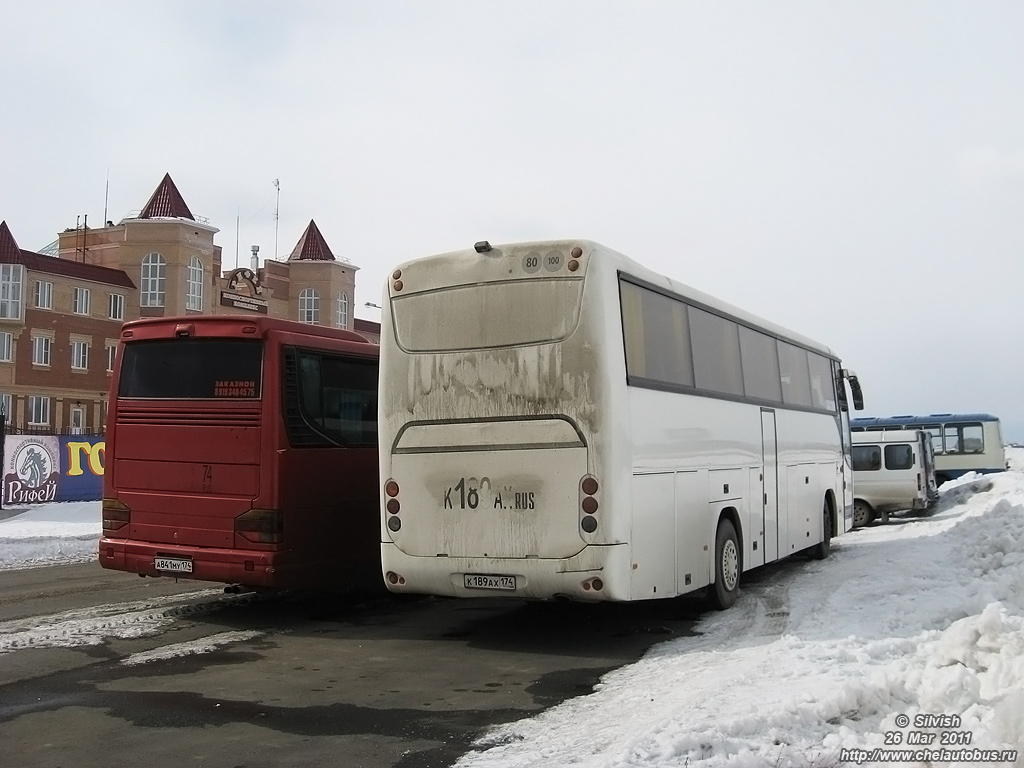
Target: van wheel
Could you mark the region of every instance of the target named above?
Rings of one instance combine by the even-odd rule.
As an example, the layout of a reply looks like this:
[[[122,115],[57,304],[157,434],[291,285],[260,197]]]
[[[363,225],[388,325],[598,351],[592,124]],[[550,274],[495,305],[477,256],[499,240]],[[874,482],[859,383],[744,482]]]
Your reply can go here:
[[[712,606],[719,610],[724,610],[732,606],[738,598],[741,567],[740,551],[735,529],[731,521],[724,519],[719,523],[716,536],[715,559],[715,581],[710,592]]]
[[[823,540],[811,548],[812,558],[820,560],[826,559],[830,555],[831,549],[831,539],[833,535],[832,517],[829,504],[826,498],[823,504]]]
[[[870,506],[862,500],[855,500],[853,511],[853,519],[852,523],[854,528],[858,528],[870,524],[873,518],[873,514]]]

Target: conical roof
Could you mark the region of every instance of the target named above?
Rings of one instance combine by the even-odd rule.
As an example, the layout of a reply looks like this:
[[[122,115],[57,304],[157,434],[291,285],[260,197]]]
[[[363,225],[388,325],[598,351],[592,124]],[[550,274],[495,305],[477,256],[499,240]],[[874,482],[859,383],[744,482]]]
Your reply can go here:
[[[143,219],[162,218],[182,218],[195,220],[192,214],[168,173],[164,177],[137,218]]]
[[[311,221],[288,258],[289,261],[303,260],[308,261],[334,261],[335,257],[313,220]]]

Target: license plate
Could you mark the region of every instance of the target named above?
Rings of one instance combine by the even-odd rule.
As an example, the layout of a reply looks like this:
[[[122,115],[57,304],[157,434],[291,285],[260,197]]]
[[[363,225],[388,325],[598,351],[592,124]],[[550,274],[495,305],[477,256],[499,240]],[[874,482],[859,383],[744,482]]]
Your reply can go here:
[[[464,574],[464,587],[472,589],[487,589],[513,591],[516,589],[516,577],[507,575]]]
[[[154,563],[156,570],[160,571],[186,573],[192,573],[193,569],[193,564],[191,560],[170,558],[162,557],[157,557]]]

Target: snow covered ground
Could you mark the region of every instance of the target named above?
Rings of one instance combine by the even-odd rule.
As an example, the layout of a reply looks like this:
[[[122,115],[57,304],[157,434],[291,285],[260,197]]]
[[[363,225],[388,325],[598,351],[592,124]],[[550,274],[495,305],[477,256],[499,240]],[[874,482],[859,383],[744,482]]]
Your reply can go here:
[[[896,517],[888,524],[855,531],[838,540],[829,561],[796,561],[750,582],[734,609],[705,615],[696,628],[700,636],[680,638],[653,647],[641,661],[607,674],[593,694],[572,699],[533,718],[496,728],[456,765],[460,768],[511,768],[549,766],[664,768],[672,766],[825,766],[856,764],[1024,766],[1024,449],[1010,448],[1011,472],[985,477],[970,476],[943,486],[937,511],[927,518]],[[100,531],[99,502],[46,505],[0,520],[0,570],[93,558]],[[248,637],[222,637],[210,647]]]
[[[101,534],[101,503],[97,501],[58,503],[0,509],[0,570],[74,562],[84,562],[97,557],[98,542]]]

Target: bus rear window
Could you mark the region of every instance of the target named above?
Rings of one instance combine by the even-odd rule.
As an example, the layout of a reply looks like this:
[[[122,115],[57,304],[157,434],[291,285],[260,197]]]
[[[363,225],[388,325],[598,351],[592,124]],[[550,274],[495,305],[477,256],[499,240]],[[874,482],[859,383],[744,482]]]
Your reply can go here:
[[[199,399],[257,399],[261,397],[263,344],[260,340],[190,339],[174,339],[132,342],[124,346],[118,396],[124,398],[169,399],[176,400]]]
[[[575,330],[579,319],[583,285],[582,279],[531,279],[495,282],[413,294],[394,298],[392,304],[397,342],[406,351],[419,352],[462,351],[548,343],[565,339]]]

